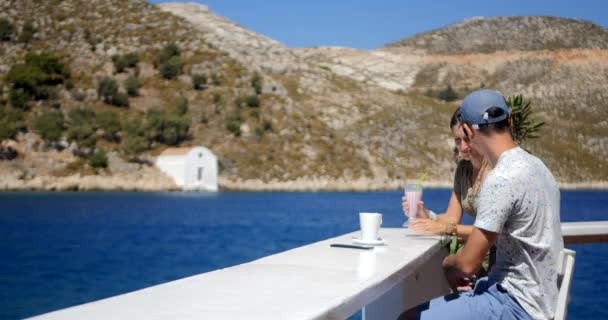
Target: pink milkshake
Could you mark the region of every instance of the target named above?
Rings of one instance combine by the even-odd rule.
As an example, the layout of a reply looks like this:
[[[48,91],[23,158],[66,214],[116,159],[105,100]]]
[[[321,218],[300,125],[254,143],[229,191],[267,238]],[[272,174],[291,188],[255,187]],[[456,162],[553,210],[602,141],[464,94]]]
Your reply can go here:
[[[410,220],[412,221],[416,219],[419,208],[418,205],[422,198],[422,185],[418,184],[407,184],[404,189],[405,194],[408,204],[408,214],[409,218],[403,225],[405,228],[408,224],[409,219]]]

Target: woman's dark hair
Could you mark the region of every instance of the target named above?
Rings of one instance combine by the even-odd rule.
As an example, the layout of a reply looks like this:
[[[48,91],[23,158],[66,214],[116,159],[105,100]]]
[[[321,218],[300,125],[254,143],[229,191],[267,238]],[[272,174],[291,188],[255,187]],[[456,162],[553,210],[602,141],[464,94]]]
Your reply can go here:
[[[458,107],[454,112],[450,120],[450,129],[454,129],[460,122],[459,120],[460,116],[460,107]],[[453,159],[457,164],[460,160],[459,156],[459,152],[456,146],[455,145],[453,148]]]
[[[459,122],[460,114],[460,107],[458,107],[454,112],[451,118],[450,123],[450,129],[452,129],[461,122]]]

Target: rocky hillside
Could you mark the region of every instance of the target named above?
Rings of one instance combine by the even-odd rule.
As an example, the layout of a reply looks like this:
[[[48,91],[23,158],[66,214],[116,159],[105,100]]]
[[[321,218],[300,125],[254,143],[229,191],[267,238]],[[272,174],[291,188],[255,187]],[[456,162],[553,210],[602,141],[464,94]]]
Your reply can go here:
[[[482,85],[502,90],[506,94],[523,94],[532,100],[539,117],[547,122],[543,137],[529,146],[546,160],[562,182],[585,183],[608,181],[607,154],[608,125],[601,115],[606,107],[607,53],[601,45],[603,27],[590,41],[557,49],[546,46],[542,49],[512,50],[488,53],[480,47],[496,45],[488,40],[462,53],[441,52],[429,54],[437,45],[420,34],[415,43],[369,51],[340,48],[292,49],[217,15],[204,6],[193,3],[152,5],[142,0],[81,0],[47,1],[22,0],[0,2],[0,84],[3,89],[0,98],[1,122],[17,117],[19,125],[2,144],[2,151],[17,150],[17,155],[0,157],[1,188],[108,189],[172,189],[171,183],[150,165],[156,155],[168,146],[206,145],[219,156],[221,187],[235,189],[360,189],[397,188],[402,181],[429,172],[431,182],[448,184],[453,166],[450,133],[446,123],[457,104],[438,100],[435,94],[450,84],[460,96]],[[31,70],[44,56],[39,52],[51,53],[70,69],[60,75],[47,74],[55,82],[42,82],[44,95],[36,88],[27,102],[19,104],[15,92],[24,93],[15,70]],[[59,112],[65,120],[53,142],[40,119],[54,119]],[[110,136],[107,122],[108,114],[116,114],[121,121]],[[107,168],[97,167],[95,160],[100,152],[107,155]],[[559,19],[548,19],[551,23],[561,25],[589,23]],[[108,89],[112,81],[119,85],[117,92]],[[507,18],[508,24],[517,24],[517,18]],[[473,23],[469,30],[485,30]],[[571,39],[582,37],[573,30]],[[524,18],[535,22],[546,18]],[[464,24],[451,27],[462,31]]]
[[[608,49],[608,30],[602,27],[587,21],[554,17],[528,16],[521,16],[517,17],[472,18],[460,23],[429,32],[419,34],[387,45],[387,47],[406,48],[430,54],[449,54],[493,53],[499,51],[528,51],[574,49]]]

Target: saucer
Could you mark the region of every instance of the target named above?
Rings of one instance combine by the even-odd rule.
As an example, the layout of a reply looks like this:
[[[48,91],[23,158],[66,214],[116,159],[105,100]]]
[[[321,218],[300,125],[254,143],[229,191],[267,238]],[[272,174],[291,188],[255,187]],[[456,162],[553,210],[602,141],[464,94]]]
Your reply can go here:
[[[367,245],[386,245],[386,241],[382,238],[379,238],[375,240],[366,240],[355,237],[353,237],[352,240],[353,243]]]

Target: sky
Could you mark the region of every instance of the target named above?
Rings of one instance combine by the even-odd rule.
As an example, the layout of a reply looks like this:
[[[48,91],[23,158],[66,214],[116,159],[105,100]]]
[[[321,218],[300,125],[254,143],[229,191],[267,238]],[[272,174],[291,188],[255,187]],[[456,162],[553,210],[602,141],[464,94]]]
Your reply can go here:
[[[186,0],[179,1],[160,0],[148,0],[152,3],[173,2],[196,2],[207,5],[212,11],[256,32],[269,37],[291,47],[340,46],[362,49],[372,49],[417,34],[460,22],[468,18],[481,16],[488,17],[501,16],[534,15],[555,16],[581,19],[593,22],[608,28],[608,1],[604,0],[484,0],[468,0],[464,1],[448,0],[301,0]]]

